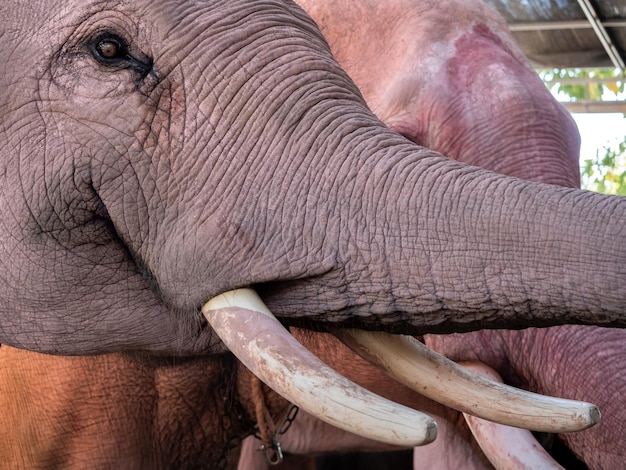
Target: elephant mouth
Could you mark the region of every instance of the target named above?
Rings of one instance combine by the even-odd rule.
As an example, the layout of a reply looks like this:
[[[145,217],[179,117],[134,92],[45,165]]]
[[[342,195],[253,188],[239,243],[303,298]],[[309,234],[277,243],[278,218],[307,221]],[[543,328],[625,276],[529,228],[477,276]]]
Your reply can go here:
[[[252,289],[239,289],[219,295],[207,302],[202,309],[204,316],[227,347],[247,368],[276,392],[314,416],[341,429],[373,440],[404,447],[427,445],[437,437],[437,424],[427,415],[381,397],[361,387],[334,371],[300,344],[276,319]],[[596,406],[588,403],[539,395],[511,387],[473,372],[434,352],[412,337],[339,328],[332,333],[356,353],[408,387],[435,401],[464,413],[481,447],[487,435],[504,431],[522,433],[519,437],[506,439],[510,443],[521,445],[528,440],[529,432],[524,430],[558,433],[584,430],[600,421],[600,413]],[[502,425],[494,431],[484,431],[491,426],[482,420]],[[525,447],[521,454],[537,456]]]

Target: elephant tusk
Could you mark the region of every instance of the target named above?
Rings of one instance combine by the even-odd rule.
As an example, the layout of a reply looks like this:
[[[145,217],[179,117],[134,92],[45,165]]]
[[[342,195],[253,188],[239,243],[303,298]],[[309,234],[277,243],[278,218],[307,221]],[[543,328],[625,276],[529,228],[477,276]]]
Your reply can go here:
[[[262,381],[285,398],[319,419],[349,432],[381,442],[408,447],[423,445],[432,442],[436,436],[436,423],[429,416],[385,399],[366,390],[332,370],[300,344],[276,319],[252,289],[239,289],[224,293],[208,301],[202,308],[202,312],[215,331],[232,353]]]
[[[544,449],[528,430],[498,424],[475,417],[464,413],[464,417],[475,439],[485,455],[494,467],[499,470],[526,470],[530,469],[557,470],[564,470]],[[498,382],[503,381],[495,370],[481,363],[477,362],[463,363],[463,366],[491,379]]]
[[[600,421],[600,412],[596,406],[588,403],[539,395],[492,381],[464,368],[435,352],[412,337],[349,329],[333,331],[333,334],[359,355],[384,370],[401,383],[429,398],[459,411],[498,423],[537,431],[554,433],[584,430]]]

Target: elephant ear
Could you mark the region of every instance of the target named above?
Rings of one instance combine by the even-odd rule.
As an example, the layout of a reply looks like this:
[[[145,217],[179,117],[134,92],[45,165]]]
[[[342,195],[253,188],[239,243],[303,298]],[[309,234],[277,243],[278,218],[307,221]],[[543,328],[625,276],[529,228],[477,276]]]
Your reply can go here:
[[[204,305],[202,312],[221,339],[246,367],[281,395],[323,421],[355,434],[385,443],[407,447],[430,443],[436,437],[436,425],[429,417],[370,393],[330,369],[295,340],[270,312],[252,289],[240,289],[222,294],[212,299]],[[362,357],[376,365],[404,384],[434,400],[461,411],[509,425],[545,432],[565,432],[585,429],[599,422],[599,412],[595,406],[587,403],[542,396],[508,387],[462,368],[430,350],[411,337],[398,337],[384,333],[353,330],[337,330],[335,335]]]

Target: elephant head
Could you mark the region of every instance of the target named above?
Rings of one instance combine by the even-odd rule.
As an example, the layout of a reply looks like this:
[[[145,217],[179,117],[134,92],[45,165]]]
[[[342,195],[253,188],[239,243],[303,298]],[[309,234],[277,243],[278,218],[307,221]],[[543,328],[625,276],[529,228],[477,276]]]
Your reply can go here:
[[[286,2],[166,3],[160,9],[135,1],[129,5],[80,3],[80,7],[31,4],[27,11],[16,2],[3,5],[5,62],[3,95],[3,263],[2,342],[34,350],[69,354],[132,350],[186,354],[223,350],[197,312],[205,299],[240,286],[257,286],[267,304],[283,320],[320,328],[329,323],[418,334],[571,323],[622,325],[622,199],[529,183],[460,164],[412,144],[383,126],[367,109],[354,85],[333,59],[320,33],[301,10]]]
[[[0,341],[27,349],[60,354],[86,354],[123,351],[186,355],[226,350],[198,313],[205,300],[233,288],[253,285],[282,321],[315,329],[344,325],[411,334],[462,332],[483,328],[515,328],[575,323],[624,326],[623,222],[626,205],[622,200],[509,178],[455,162],[416,145],[389,130],[368,110],[353,83],[335,62],[320,32],[302,11],[289,2],[136,2],[120,3],[97,2],[5,3],[1,8],[4,64],[2,95],[2,215],[3,225]]]
[[[318,23],[339,62],[358,85],[370,108],[388,126],[419,144],[466,163],[508,175],[566,186],[579,184],[578,158],[580,141],[576,126],[568,112],[554,100],[525,57],[501,16],[481,0],[439,2],[431,0],[391,0],[382,4],[373,0],[356,3],[347,1],[329,2],[314,0],[298,1]]]

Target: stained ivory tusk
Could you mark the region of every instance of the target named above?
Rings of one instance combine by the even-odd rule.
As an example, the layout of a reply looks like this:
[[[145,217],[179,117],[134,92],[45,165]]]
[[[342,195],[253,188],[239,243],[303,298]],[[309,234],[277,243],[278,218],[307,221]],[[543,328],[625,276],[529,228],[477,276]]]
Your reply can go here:
[[[564,470],[561,466],[551,457],[528,430],[503,425],[484,420],[464,413],[464,417],[473,435],[486,457],[497,470]],[[491,379],[498,382],[502,381],[501,377],[491,368],[479,362],[465,362],[463,366]]]
[[[429,398],[459,411],[498,423],[543,432],[557,433],[583,430],[599,422],[600,413],[596,406],[588,403],[539,395],[492,381],[461,367],[455,363],[436,353],[412,337],[395,335],[379,332],[346,329],[332,331],[339,339],[365,359],[376,365],[403,384]]]
[[[276,319],[252,289],[239,289],[216,296],[204,305],[202,312],[215,331],[234,355],[261,380],[285,398],[319,419],[351,433],[393,445],[412,447],[431,443],[436,437],[436,423],[429,416],[385,399],[366,390],[332,370],[300,344]]]

